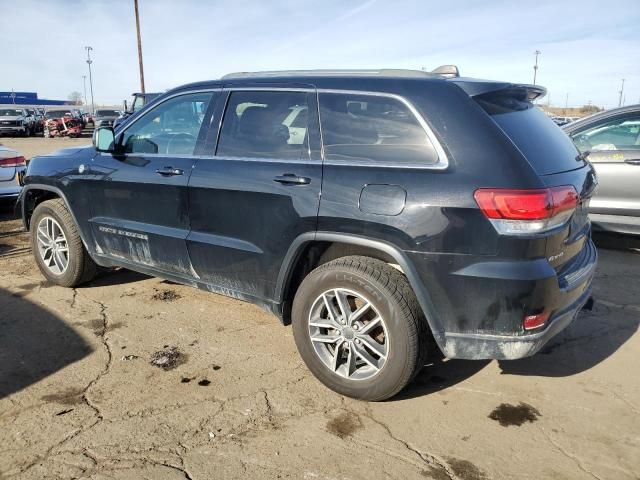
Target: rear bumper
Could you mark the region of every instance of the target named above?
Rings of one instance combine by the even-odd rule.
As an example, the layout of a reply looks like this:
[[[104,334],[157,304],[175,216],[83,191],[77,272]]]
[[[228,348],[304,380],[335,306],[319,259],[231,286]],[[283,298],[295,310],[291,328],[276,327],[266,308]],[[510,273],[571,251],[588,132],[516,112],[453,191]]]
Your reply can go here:
[[[433,256],[413,253],[409,255],[416,266],[430,300],[432,311],[427,314],[434,338],[445,356],[449,358],[470,359],[518,359],[535,354],[552,338],[572,322],[591,295],[591,286],[597,263],[597,251],[592,241],[587,239],[583,248],[568,265],[556,271],[545,258],[526,260],[503,260],[472,256],[448,255]],[[550,317],[543,326],[534,330],[523,330],[524,316],[547,312]]]
[[[542,332],[526,335],[499,335],[477,334],[445,333],[443,353],[447,358],[470,359],[489,359],[510,360],[524,358],[535,354],[550,340],[572,323],[591,296],[591,288],[588,288],[577,300],[562,311],[555,314]]]

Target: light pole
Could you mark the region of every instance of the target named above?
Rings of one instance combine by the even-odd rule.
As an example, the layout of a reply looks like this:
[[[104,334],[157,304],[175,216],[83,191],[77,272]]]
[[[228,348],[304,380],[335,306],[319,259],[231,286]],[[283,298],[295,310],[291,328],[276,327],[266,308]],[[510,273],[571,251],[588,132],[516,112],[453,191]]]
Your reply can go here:
[[[140,27],[138,5],[138,0],[134,0],[134,5],[136,25],[137,37],[138,56],[139,62],[140,81],[141,87],[141,93],[145,94],[145,87],[143,65],[141,39]]]
[[[534,69],[533,84],[534,85],[536,85],[537,72],[538,68],[538,57],[541,53],[541,51],[537,50],[536,49],[534,53],[535,55],[535,63],[533,69]]]
[[[85,107],[87,104],[87,98],[86,81],[86,75],[81,76],[83,77],[84,96],[84,101]]]
[[[619,92],[619,105],[617,106],[621,107],[623,102],[623,96],[625,79],[624,78],[622,79],[621,88]]]
[[[91,109],[92,115],[95,115],[94,100],[93,88],[92,83],[92,74],[91,67],[92,61],[90,57],[90,51],[92,51],[93,50],[91,46],[84,46],[87,51],[87,59],[86,61],[88,65],[89,73],[90,86],[91,98],[92,99],[91,104]]]

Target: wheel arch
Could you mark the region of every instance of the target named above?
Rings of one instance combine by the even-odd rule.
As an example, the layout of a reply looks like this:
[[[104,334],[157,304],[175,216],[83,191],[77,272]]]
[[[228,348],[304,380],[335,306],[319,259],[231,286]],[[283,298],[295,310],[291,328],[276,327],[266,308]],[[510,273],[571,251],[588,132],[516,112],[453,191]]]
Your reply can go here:
[[[82,229],[79,224],[72,208],[64,192],[59,188],[54,186],[43,184],[30,184],[23,187],[20,197],[20,211],[24,227],[28,231],[30,228],[30,221],[36,207],[41,203],[48,200],[58,198],[63,201],[73,220],[77,227],[80,236],[86,249],[87,243]]]
[[[304,264],[310,261],[315,267],[334,258],[326,257],[320,262],[324,254],[335,244],[346,245],[366,249],[369,255],[389,263],[391,259],[406,277],[415,294],[433,335],[439,345],[444,337],[442,326],[435,312],[431,298],[417,271],[404,252],[390,243],[357,235],[341,233],[320,231],[306,233],[297,237],[292,243],[283,261],[277,278],[275,290],[275,300],[280,306],[280,317],[285,325],[290,323],[290,307],[297,288],[296,282],[302,280],[296,278],[296,271],[305,271]]]

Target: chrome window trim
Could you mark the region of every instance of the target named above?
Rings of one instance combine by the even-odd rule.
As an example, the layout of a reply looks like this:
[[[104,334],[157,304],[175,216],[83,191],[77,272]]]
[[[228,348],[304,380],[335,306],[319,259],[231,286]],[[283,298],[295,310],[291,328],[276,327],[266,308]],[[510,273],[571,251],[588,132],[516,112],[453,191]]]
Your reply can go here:
[[[117,144],[119,144],[126,131],[133,126],[136,122],[145,117],[167,101],[180,96],[202,93],[211,93],[220,92],[224,89],[221,86],[216,88],[211,88],[177,92],[176,93],[166,97],[151,109],[138,117],[126,126],[126,128],[117,134],[118,140]],[[146,153],[142,154],[138,154],[138,156],[152,157],[156,158],[160,157],[183,158],[200,158],[204,156],[200,155],[175,155],[163,153]],[[135,155],[135,153],[125,153],[122,155]]]
[[[285,87],[243,87],[237,86],[229,85],[224,87],[224,91],[228,91],[231,93],[235,91],[277,91],[298,92],[313,93],[317,91],[315,88],[309,87],[293,87],[289,88]]]
[[[324,163],[331,165],[350,165],[393,168],[408,168],[438,170],[444,170],[448,168],[449,164],[448,158],[441,144],[426,121],[410,101],[400,95],[386,92],[363,91],[357,90],[331,89],[317,89],[318,94],[324,93],[333,94],[361,95],[391,98],[404,104],[414,116],[420,125],[424,130],[429,140],[432,144],[437,154],[437,162],[432,164],[403,163],[379,162],[353,161],[326,161],[324,155],[324,141],[322,144],[322,156]],[[321,137],[322,139],[322,130],[320,110],[320,105],[318,105],[318,111],[320,119]]]

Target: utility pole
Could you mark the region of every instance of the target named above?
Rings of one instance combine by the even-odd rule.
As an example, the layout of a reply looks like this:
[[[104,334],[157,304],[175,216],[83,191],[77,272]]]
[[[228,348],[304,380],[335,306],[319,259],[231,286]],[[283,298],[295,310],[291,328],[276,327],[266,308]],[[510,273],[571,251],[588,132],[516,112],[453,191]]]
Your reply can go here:
[[[533,84],[534,85],[536,85],[537,71],[539,67],[538,66],[538,57],[541,53],[541,51],[537,50],[536,49],[534,53],[535,55],[535,64],[533,68],[534,69]]]
[[[145,93],[145,85],[144,78],[143,63],[141,42],[141,38],[139,17],[138,4],[138,0],[134,0],[134,5],[136,25],[137,35],[137,42],[139,65],[140,79],[141,89],[141,93]]]
[[[93,50],[91,46],[84,46],[87,51],[87,59],[86,61],[88,65],[89,73],[90,86],[91,98],[91,109],[92,115],[95,115],[94,94],[93,92],[92,79],[92,74],[91,67],[92,61],[90,57],[90,51],[92,51]]]
[[[619,92],[619,103],[618,107],[621,107],[622,105],[623,96],[625,79],[623,77],[622,81],[621,88]]]
[[[83,79],[84,95],[84,102],[85,106],[88,104],[87,99],[86,80],[86,75],[82,75]]]
[[[565,111],[568,107],[568,102],[569,94],[567,91],[566,95],[565,104]]]

